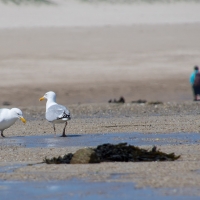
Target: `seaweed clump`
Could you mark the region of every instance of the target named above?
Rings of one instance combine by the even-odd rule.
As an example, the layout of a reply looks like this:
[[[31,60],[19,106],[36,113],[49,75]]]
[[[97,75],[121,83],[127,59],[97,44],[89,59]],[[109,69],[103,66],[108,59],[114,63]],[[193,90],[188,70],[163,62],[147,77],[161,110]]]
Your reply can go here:
[[[157,105],[161,104],[162,106],[163,102],[159,101],[151,101],[153,102],[148,102],[149,105]]]
[[[181,156],[175,156],[174,152],[169,154],[158,151],[156,146],[154,146],[151,150],[147,150],[137,147],[131,145],[127,145],[127,143],[121,143],[116,145],[111,144],[107,144],[99,145],[95,150],[101,162],[119,161],[120,162],[130,162],[149,161],[172,161],[176,160]]]
[[[147,100],[144,100],[140,99],[138,100],[130,102],[133,103],[139,103],[137,104],[147,103]]]
[[[45,157],[46,158],[42,161],[45,163],[50,164],[70,164],[71,158],[72,160],[73,155],[74,154],[70,153],[68,154],[67,154],[62,157],[60,156],[56,158],[57,157],[54,157],[50,159],[49,159]]]
[[[177,156],[173,153],[168,154],[163,152],[159,151],[155,145],[151,150],[147,150],[137,147],[131,145],[127,145],[127,143],[122,143],[114,145],[115,144],[111,144],[107,143],[109,144],[103,144],[98,146],[91,151],[91,158],[94,157],[94,152],[95,154],[95,159],[89,159],[88,156],[88,152],[85,158],[84,159],[85,150],[87,149],[80,149],[74,154],[70,153],[62,157],[60,156],[56,158],[49,159],[45,158],[44,162],[48,164],[63,164],[61,163],[70,164],[76,164],[74,163],[76,162],[71,162],[74,155],[80,154],[78,156],[82,159],[79,161],[75,163],[77,164],[89,163],[110,162],[135,162],[166,161],[172,161],[176,160],[181,157],[180,156],[180,155]]]
[[[119,100],[114,99],[114,100],[111,99],[107,102],[110,103],[123,103],[121,104],[125,103],[125,99],[122,95],[119,99]]]

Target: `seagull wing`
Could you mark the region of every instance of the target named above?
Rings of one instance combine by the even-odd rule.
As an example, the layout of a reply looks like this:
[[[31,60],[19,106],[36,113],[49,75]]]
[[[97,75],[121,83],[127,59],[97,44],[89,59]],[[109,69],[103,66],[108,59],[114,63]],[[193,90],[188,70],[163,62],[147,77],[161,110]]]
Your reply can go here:
[[[55,105],[50,106],[46,112],[46,119],[51,122],[57,120],[69,120],[71,119],[69,110],[65,107],[61,105],[57,104]]]

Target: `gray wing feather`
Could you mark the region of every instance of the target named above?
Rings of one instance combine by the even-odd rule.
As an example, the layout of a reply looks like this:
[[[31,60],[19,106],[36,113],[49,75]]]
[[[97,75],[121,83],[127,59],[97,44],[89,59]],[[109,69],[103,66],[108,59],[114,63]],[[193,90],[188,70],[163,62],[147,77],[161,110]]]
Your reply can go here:
[[[48,109],[46,113],[46,118],[48,121],[52,121],[62,119],[70,119],[70,114],[69,110],[65,107],[61,105],[57,104],[58,105],[53,105],[50,107]]]

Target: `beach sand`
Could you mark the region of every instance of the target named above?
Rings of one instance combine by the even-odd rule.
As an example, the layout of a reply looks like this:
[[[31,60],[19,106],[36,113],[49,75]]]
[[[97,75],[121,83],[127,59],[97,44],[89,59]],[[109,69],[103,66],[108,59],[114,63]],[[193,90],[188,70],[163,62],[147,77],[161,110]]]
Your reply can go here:
[[[56,147],[52,146],[53,137],[53,129],[52,125],[44,120],[44,113],[45,107],[23,108],[23,112],[28,121],[26,125],[22,125],[20,120],[3,134],[8,138],[2,139],[0,155],[1,159],[0,167],[7,166],[19,166],[14,170],[8,173],[0,172],[0,178],[6,180],[42,181],[59,180],[68,180],[72,178],[78,178],[90,181],[102,181],[110,182],[114,181],[127,182],[134,182],[137,187],[170,188],[190,189],[200,188],[199,176],[200,148],[198,140],[193,143],[185,144],[174,139],[175,144],[170,144],[171,140],[165,140],[165,145],[156,145],[160,150],[167,153],[174,153],[181,156],[177,161],[165,162],[115,163],[88,164],[70,165],[63,164],[59,165],[35,164],[42,162],[45,157],[50,158],[57,156],[62,156],[68,153],[73,153],[77,150],[89,146],[81,146]],[[160,133],[164,133],[168,135],[172,133],[199,133],[199,103],[183,102],[185,103],[166,103],[161,105],[139,104],[92,104],[72,105],[68,107],[72,113],[72,119],[67,127],[67,134],[70,135],[69,140],[72,141],[78,135],[83,137],[87,134],[102,134],[106,137],[107,134],[120,133],[131,133],[134,139],[134,133],[142,133],[147,134],[158,133],[158,138]],[[30,148],[23,144],[23,137],[32,136],[32,135],[47,136],[47,144],[49,140],[49,147],[42,147]],[[61,135],[63,125],[56,125],[57,137]],[[9,143],[9,140],[18,141],[18,145]],[[140,146],[146,149],[151,149],[152,145]],[[113,179],[112,174],[119,174],[118,179]],[[189,189],[187,195],[200,195],[198,191],[194,194],[191,194]],[[49,139],[49,134],[52,134],[52,140]],[[34,164],[28,167],[27,164]],[[22,140],[20,144],[20,136]]]
[[[198,65],[199,61],[200,48],[199,39],[200,25],[199,3],[161,3],[154,4],[136,3],[131,4],[81,3],[77,1],[61,1],[55,1],[56,5],[26,5],[0,4],[0,11],[4,17],[0,19],[0,87],[1,93],[0,104],[6,101],[10,102],[13,106],[39,106],[38,98],[49,90],[55,91],[59,97],[58,101],[63,104],[90,103],[104,103],[111,99],[123,96],[127,102],[139,99],[166,101],[185,101],[193,99],[189,79],[190,74],[193,70],[194,65]]]
[[[57,93],[59,102],[64,104],[83,103],[104,103],[111,99],[123,96],[128,102],[139,99],[166,101],[185,101],[193,99],[191,87],[189,83],[189,78],[190,74],[193,70],[194,65],[198,64],[199,58],[200,44],[198,44],[200,28],[199,24],[178,24],[174,25],[143,25],[108,27],[56,28],[32,28],[6,29],[0,30],[0,45],[1,94],[0,103],[7,101],[17,106],[39,106],[38,98],[51,89]]]
[[[1,107],[20,107],[27,119],[27,124],[23,125],[18,121],[15,125],[5,131],[4,135],[8,137],[53,134],[53,128],[45,119],[45,102],[39,102],[39,98],[46,92],[51,90],[57,93],[57,102],[67,106],[71,110],[72,118],[67,128],[67,134],[81,134],[141,132],[146,134],[157,133],[199,133],[199,102],[193,102],[192,90],[189,82],[189,78],[194,66],[199,64],[200,46],[199,40],[200,24],[197,19],[199,14],[193,10],[199,8],[199,4],[192,4],[168,7],[165,12],[158,12],[156,16],[149,18],[156,9],[156,5],[148,5],[150,10],[146,18],[140,18],[143,12],[139,13],[133,21],[126,16],[128,23],[124,22],[125,16],[122,21],[112,19],[120,12],[112,6],[111,19],[108,24],[103,17],[98,24],[98,19],[88,22],[86,17],[84,25],[70,23],[54,25],[52,24],[59,21],[59,16],[51,22],[52,17],[45,22],[39,20],[33,21],[25,6],[20,7],[22,14],[18,15],[17,9],[12,5],[0,5],[5,14],[13,13],[12,17],[3,19],[0,31],[0,103]],[[199,171],[199,143],[188,145],[181,144],[175,145],[163,145],[158,147],[162,150],[169,153],[174,152],[182,157],[177,161],[173,162],[109,163],[104,163],[92,165],[48,165],[44,164],[21,167],[11,173],[0,173],[0,178],[7,180],[47,180],[68,179],[72,177],[83,178],[88,178],[93,181],[112,181],[110,177],[112,173],[129,173],[128,177],[124,174],[119,181],[128,181],[135,182],[137,187],[143,187],[147,186],[164,188],[169,187],[183,188],[200,187]],[[76,151],[79,147],[56,148],[52,147],[44,148],[31,148],[2,145],[0,153],[0,166],[41,162],[46,157],[52,157]],[[161,101],[165,103],[160,105],[138,104],[131,104],[132,100],[144,99],[148,101]],[[123,95],[127,103],[121,105],[107,103],[109,99],[118,98]],[[109,8],[105,4],[96,8],[100,16],[103,7],[108,18]],[[49,11],[45,11],[46,7],[37,8],[50,16]],[[63,126],[57,126],[58,136],[62,130]],[[171,15],[166,13],[173,7]],[[16,16],[16,23],[11,23]],[[195,15],[185,15],[189,13],[195,13]],[[5,106],[5,102],[12,104]],[[157,16],[162,16],[162,20]]]

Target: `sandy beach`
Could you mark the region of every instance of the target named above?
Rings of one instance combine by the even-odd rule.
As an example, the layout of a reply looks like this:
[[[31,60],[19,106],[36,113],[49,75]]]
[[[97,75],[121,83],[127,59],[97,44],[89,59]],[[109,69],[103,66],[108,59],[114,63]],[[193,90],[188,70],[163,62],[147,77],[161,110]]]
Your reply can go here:
[[[62,156],[68,153],[73,153],[77,150],[88,146],[89,145],[81,146],[56,147],[52,146],[56,140],[53,135],[53,129],[50,123],[44,121],[44,113],[45,107],[23,108],[23,112],[28,121],[26,125],[22,125],[19,121],[4,133],[6,137],[1,143],[1,167],[6,166],[20,165],[12,172],[6,173],[0,172],[0,178],[6,180],[42,181],[47,180],[68,180],[72,178],[81,178],[96,182],[100,181],[113,182],[111,181],[128,182],[134,182],[137,187],[170,188],[197,188],[200,186],[199,177],[199,163],[200,159],[199,150],[199,140],[191,144],[184,144],[184,138],[182,142],[174,139],[178,143],[174,144],[170,144],[171,140],[165,140],[164,145],[156,145],[160,150],[167,153],[174,153],[182,156],[177,161],[171,162],[151,162],[129,163],[112,163],[69,165],[64,164],[58,165],[36,164],[42,162],[45,157],[51,158],[55,156]],[[155,141],[161,140],[159,134],[163,133],[170,136],[173,133],[199,133],[199,107],[198,103],[168,103],[161,105],[137,104],[94,104],[72,105],[69,108],[73,114],[73,118],[69,123],[67,130],[67,134],[71,136],[66,140],[66,143],[76,139],[76,135],[83,136],[89,134],[103,134],[105,138],[109,135],[116,133],[132,133],[132,138],[137,133],[143,133],[147,136],[157,132],[158,135]],[[50,142],[49,147],[29,148],[24,145],[22,141],[23,137],[34,136],[46,136]],[[57,139],[61,134],[62,130],[62,126],[57,125]],[[112,173],[121,174],[118,179],[112,179]],[[15,145],[8,142],[11,140],[18,141]],[[150,144],[142,147],[148,149],[152,147]],[[28,164],[35,164],[32,166],[25,166]],[[200,194],[197,192],[195,196]],[[49,139],[49,134],[52,134]]]
[[[112,182],[112,173],[118,173],[122,175],[113,181],[126,182],[134,182],[136,187],[169,188],[200,188],[199,170],[200,154],[199,140],[191,144],[186,143],[168,144],[167,139],[164,145],[158,145],[159,149],[168,153],[174,152],[182,157],[178,160],[173,162],[108,163],[89,165],[55,165],[39,164],[30,166],[26,165],[42,162],[45,157],[52,157],[66,154],[70,152],[74,153],[81,146],[57,147],[41,147],[29,148],[25,146],[13,145],[8,144],[9,140],[19,141],[20,137],[53,135],[52,125],[45,120],[45,102],[39,102],[39,98],[52,89],[57,95],[57,102],[68,107],[72,115],[72,119],[67,127],[67,134],[74,135],[128,133],[142,133],[148,135],[156,133],[160,134],[185,133],[199,133],[200,129],[199,102],[193,102],[192,90],[188,80],[195,64],[199,66],[200,45],[199,41],[200,23],[199,3],[151,4],[136,4],[126,5],[68,3],[64,1],[58,1],[58,5],[47,6],[0,4],[0,11],[4,17],[0,19],[0,103],[1,107],[18,107],[22,110],[27,121],[25,126],[19,121],[3,133],[7,138],[1,138],[0,167],[19,164],[20,166],[11,173],[0,172],[0,179],[7,180],[41,181],[52,180],[68,180],[72,178],[81,178],[96,182],[99,181]],[[126,104],[109,104],[108,99],[119,99],[120,95],[125,98]],[[140,99],[148,100],[146,104],[136,104],[131,102]],[[57,138],[62,133],[62,125],[57,125]],[[154,105],[149,103],[161,100],[162,104]],[[153,145],[145,145],[144,148],[151,148]],[[190,195],[200,196],[199,192]],[[79,15],[75,14],[80,11]]]
[[[175,25],[136,25],[132,26],[74,28],[34,28],[6,29],[0,30],[0,57],[1,81],[1,95],[0,102],[8,101],[12,104],[18,106],[39,106],[38,98],[51,89],[57,93],[59,102],[64,104],[85,103],[104,103],[111,99],[123,96],[128,102],[139,99],[166,101],[183,101],[192,100],[192,92],[189,83],[189,77],[194,65],[198,64],[200,47],[198,42],[200,28],[199,24],[179,24]]]
[[[193,3],[149,4],[145,3],[137,4],[116,4],[102,3],[96,4],[82,3],[75,1],[57,1],[57,6],[39,5],[28,5],[0,4],[0,11],[4,17],[0,19],[0,68],[1,76],[0,85],[1,93],[0,104],[7,101],[16,106],[39,106],[38,98],[49,90],[55,91],[59,97],[58,101],[63,104],[90,103],[104,103],[111,99],[123,96],[127,102],[140,99],[178,102],[192,100],[192,92],[189,83],[189,76],[193,69],[194,65],[198,65],[200,52],[199,36],[200,28],[199,3]]]

